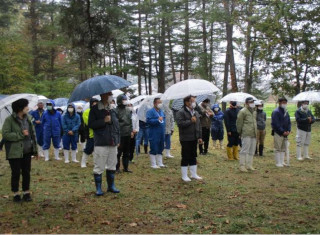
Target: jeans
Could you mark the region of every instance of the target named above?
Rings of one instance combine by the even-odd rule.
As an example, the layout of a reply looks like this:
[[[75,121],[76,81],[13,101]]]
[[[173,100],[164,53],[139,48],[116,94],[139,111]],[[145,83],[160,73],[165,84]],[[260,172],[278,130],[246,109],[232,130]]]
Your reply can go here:
[[[165,149],[166,149],[170,150],[171,148],[171,134],[165,134]]]

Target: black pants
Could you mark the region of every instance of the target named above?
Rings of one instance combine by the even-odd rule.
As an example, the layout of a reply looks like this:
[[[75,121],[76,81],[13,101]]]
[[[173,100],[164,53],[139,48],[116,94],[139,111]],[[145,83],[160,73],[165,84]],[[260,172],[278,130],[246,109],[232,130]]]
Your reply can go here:
[[[227,147],[239,146],[238,145],[240,144],[240,140],[239,135],[237,132],[231,132],[231,133],[230,137],[228,134],[228,143]]]
[[[22,157],[24,158],[16,159],[10,159],[9,162],[11,169],[12,172],[11,177],[11,188],[12,192],[17,192],[19,191],[19,187],[20,175],[22,172],[22,190],[24,191],[28,191],[30,186],[30,181],[31,161],[31,155],[33,154],[26,154]]]
[[[120,145],[118,148],[117,161],[118,159],[116,167],[118,171],[120,168],[120,159],[122,155],[122,162],[124,170],[128,170],[129,159],[130,149],[131,136],[121,136],[120,141]]]
[[[181,166],[188,166],[197,165],[197,159],[196,161],[197,155],[197,140],[193,141],[180,141],[181,145],[181,156],[182,154]]]
[[[129,160],[132,161],[134,157],[135,146],[136,138],[137,134],[135,134],[133,138],[130,138],[130,147]]]
[[[210,134],[210,128],[202,127],[202,136],[203,144],[200,144],[199,147],[200,153],[207,153],[208,151],[209,140]]]

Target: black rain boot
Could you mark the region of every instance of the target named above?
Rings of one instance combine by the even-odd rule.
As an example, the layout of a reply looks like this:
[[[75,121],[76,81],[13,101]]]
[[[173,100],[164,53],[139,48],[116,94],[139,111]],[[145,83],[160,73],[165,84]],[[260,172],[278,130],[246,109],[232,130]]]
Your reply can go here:
[[[102,196],[104,194],[101,188],[102,186],[102,174],[98,175],[100,174],[94,174],[95,183],[96,187],[96,196]]]
[[[124,169],[124,172],[131,173],[133,172],[128,169],[129,163],[129,157],[124,155],[123,154],[122,161]]]
[[[145,154],[148,154],[148,145],[144,145],[144,150]]]
[[[203,144],[199,144],[199,154],[202,155],[203,155]]]
[[[117,173],[120,173],[120,166],[121,154],[118,153],[117,156],[117,160],[116,169]]]
[[[263,153],[264,145],[259,145],[259,156],[263,156]]]
[[[107,170],[106,173],[107,183],[108,187],[107,192],[117,193],[121,193],[120,192],[115,186],[114,183],[115,175],[115,171],[111,170]]]
[[[258,147],[256,147],[255,154],[255,156],[258,156]],[[259,144],[259,146],[260,146],[260,145]]]

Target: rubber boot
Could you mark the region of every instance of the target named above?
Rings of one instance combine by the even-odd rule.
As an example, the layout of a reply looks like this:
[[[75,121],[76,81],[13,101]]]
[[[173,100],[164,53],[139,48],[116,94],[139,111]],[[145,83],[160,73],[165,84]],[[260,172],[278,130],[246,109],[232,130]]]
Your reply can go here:
[[[87,166],[86,167],[87,160],[89,156],[84,152],[83,153],[81,161],[81,168],[86,168]]]
[[[72,158],[72,162],[76,163],[80,163],[79,162],[76,158],[77,157],[77,153],[76,150],[72,150],[71,153]]]
[[[303,151],[304,159],[310,159],[308,160],[312,159],[309,155],[309,146],[305,145],[303,147]]]
[[[63,150],[64,153],[65,163],[69,163],[70,162],[69,159],[69,150]]]
[[[224,150],[223,141],[224,140],[221,140],[219,141],[220,145],[220,149],[223,150]]]
[[[253,168],[253,156],[251,155],[246,155],[246,166],[247,170],[254,171],[256,170]]]
[[[297,152],[297,159],[298,161],[302,161],[303,159],[301,156],[301,147],[299,146],[298,145],[296,150]]]
[[[102,196],[104,194],[101,188],[102,186],[102,174],[94,174],[94,178],[96,187],[96,196]]]
[[[190,182],[191,180],[188,176],[188,167],[186,166],[182,166],[181,168],[182,180],[185,182]]]
[[[246,155],[242,155],[241,153],[240,158],[240,162],[239,160],[240,166],[239,170],[242,172],[248,172],[246,168],[246,162],[247,158],[246,160]]]
[[[161,168],[165,168],[166,167],[163,163],[163,156],[161,154],[157,154],[159,155],[156,155],[156,159],[157,165]]]
[[[107,175],[106,173],[107,183],[108,187],[107,192],[118,193],[120,193],[120,191],[116,188],[114,183],[115,175],[115,171],[111,170],[108,170],[106,171]]]
[[[234,160],[233,153],[233,148],[231,147],[227,147],[227,154],[228,160]]]
[[[45,161],[49,161],[49,150],[44,150],[43,153],[44,151],[44,155]]]
[[[170,149],[165,149],[167,159],[168,158],[173,158],[175,157],[170,154]]]
[[[61,158],[59,156],[59,149],[54,149],[55,160],[61,160]]]
[[[203,148],[203,144],[199,144],[199,154],[202,155],[203,155],[204,151]]]
[[[160,168],[161,167],[157,166],[156,157],[156,155],[154,155],[150,154],[150,158],[151,168],[156,169]]]
[[[237,145],[238,146],[233,146],[233,154],[234,160],[239,160],[239,146]]]
[[[133,172],[128,169],[129,163],[129,156],[127,155],[128,156],[123,155],[122,159],[123,169],[124,167],[124,172],[131,173]]]
[[[263,153],[264,145],[259,145],[259,156],[263,156]]]
[[[284,157],[285,159],[285,152],[281,152],[280,155],[280,161],[282,165],[286,167],[287,166],[288,166],[285,162]]]
[[[283,165],[281,159],[281,153],[280,152],[276,152],[275,155],[276,166],[279,167],[283,167]]]
[[[190,171],[191,175],[191,178],[198,180],[202,180],[202,176],[201,178],[198,174],[197,176],[197,165],[191,165],[193,166],[189,166]]]
[[[145,154],[148,154],[148,145],[144,145],[144,150]]]
[[[38,145],[37,147],[38,149],[38,154],[40,157],[44,157],[44,152],[41,146]]]

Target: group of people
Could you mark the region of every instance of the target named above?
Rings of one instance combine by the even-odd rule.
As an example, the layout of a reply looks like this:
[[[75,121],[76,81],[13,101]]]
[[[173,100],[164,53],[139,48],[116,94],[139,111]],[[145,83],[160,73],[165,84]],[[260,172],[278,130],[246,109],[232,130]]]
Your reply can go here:
[[[241,172],[253,171],[253,154],[263,156],[266,122],[266,114],[263,110],[264,104],[249,97],[245,101],[245,106],[241,109],[236,101],[230,101],[230,107],[223,113],[217,103],[211,106],[209,98],[198,104],[195,96],[188,96],[183,99],[183,106],[174,116],[168,102],[164,104],[160,98],[154,98],[153,107],[147,111],[145,120],[140,120],[126,95],[119,95],[115,100],[111,92],[100,95],[102,100],[90,98],[90,108],[81,113],[72,103],[68,104],[66,112],[62,115],[55,107],[55,103],[51,100],[46,102],[46,111],[43,103],[39,101],[37,110],[29,112],[28,105],[28,100],[21,99],[12,103],[13,113],[6,119],[2,129],[2,133],[6,148],[6,155],[12,169],[11,188],[14,194],[14,201],[31,201],[29,189],[30,181],[31,157],[39,154],[43,151],[45,161],[49,161],[49,151],[52,140],[55,159],[59,161],[59,149],[63,146],[65,163],[69,163],[69,152],[71,148],[71,161],[77,162],[77,147],[80,135],[85,136],[79,142],[85,142],[81,162],[81,167],[86,167],[88,157],[93,154],[94,167],[93,172],[97,196],[103,195],[102,185],[103,179],[102,175],[106,171],[107,192],[120,193],[115,184],[115,175],[119,170],[122,162],[123,172],[130,173],[129,162],[133,162],[134,151],[138,156],[140,152],[140,145],[144,145],[144,151],[149,154],[151,169],[165,168],[163,161],[163,150],[167,158],[173,158],[170,152],[172,135],[175,121],[179,130],[179,139],[181,146],[181,177],[183,181],[188,182],[192,179],[203,180],[197,173],[197,152],[204,156],[208,153],[210,134],[213,141],[214,148],[224,149],[223,141],[224,135],[224,123],[227,133],[228,140],[227,149],[227,160],[239,160]],[[283,158],[288,151],[288,137],[291,132],[291,123],[285,98],[279,98],[279,106],[272,112],[272,133],[274,137],[274,143],[276,166],[281,167],[288,165]],[[310,110],[308,101],[303,101],[295,115],[298,129],[297,136],[297,160],[309,159],[308,148],[310,143],[311,127],[315,120]],[[23,195],[22,200],[19,191],[19,185],[20,171],[24,179],[22,183]]]

